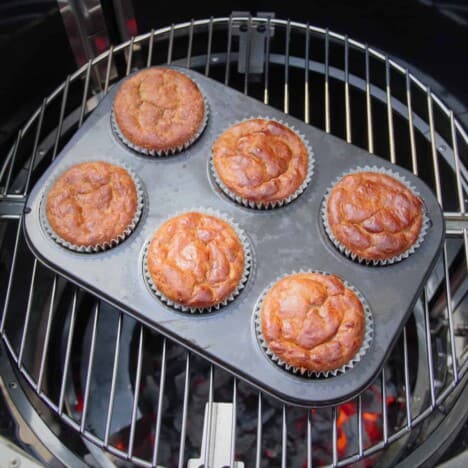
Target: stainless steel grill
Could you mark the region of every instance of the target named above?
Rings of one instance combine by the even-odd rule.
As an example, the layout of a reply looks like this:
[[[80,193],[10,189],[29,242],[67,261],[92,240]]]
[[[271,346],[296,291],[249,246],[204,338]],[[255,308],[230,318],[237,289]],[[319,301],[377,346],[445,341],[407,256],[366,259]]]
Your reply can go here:
[[[105,52],[74,73],[46,99],[20,132],[0,171],[1,302],[3,307],[0,328],[3,344],[16,368],[42,402],[63,421],[98,449],[141,466],[186,466],[188,459],[200,457],[200,465],[212,467],[215,420],[218,400],[230,403],[226,465],[234,466],[237,459],[249,466],[311,466],[318,463],[342,466],[382,454],[386,464],[397,461],[401,448],[429,439],[444,416],[440,414],[458,400],[466,387],[466,340],[468,236],[468,217],[466,212],[468,136],[450,109],[409,71],[379,51],[344,36],[308,25],[269,18],[231,17],[188,22],[146,33]],[[433,188],[444,211],[447,238],[439,262],[399,340],[375,384],[348,404],[322,409],[298,408],[279,403],[157,334],[147,326],[125,316],[43,267],[29,252],[22,235],[22,217],[30,187],[107,92],[111,84],[138,67],[168,63],[194,68],[267,103],[413,171]],[[151,393],[151,421],[145,421],[143,403]],[[150,373],[146,348],[156,342]],[[256,423],[241,432],[247,416]],[[130,397],[124,399],[120,393],[125,384]],[[176,404],[166,404],[167,396],[174,394]],[[145,436],[151,449],[139,448]],[[179,367],[176,378],[170,371],[175,362]],[[189,434],[191,429],[198,433],[198,439]],[[107,70],[100,82],[101,69]],[[370,413],[368,399],[374,402]]]

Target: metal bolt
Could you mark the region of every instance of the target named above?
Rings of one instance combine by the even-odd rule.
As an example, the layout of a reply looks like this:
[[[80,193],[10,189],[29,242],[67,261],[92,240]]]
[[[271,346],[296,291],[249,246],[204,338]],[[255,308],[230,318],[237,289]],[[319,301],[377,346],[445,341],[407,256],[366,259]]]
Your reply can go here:
[[[445,145],[440,145],[438,148],[439,151],[442,152],[446,151],[446,149],[447,149]]]
[[[21,462],[19,458],[15,457],[9,461],[9,467],[12,468],[18,468],[21,464]]]
[[[12,381],[10,382],[9,382],[8,386],[10,387],[8,388],[15,389],[17,388],[17,383],[13,381]]]
[[[44,149],[39,149],[39,152],[38,153],[40,157],[42,157],[46,154],[46,150]]]
[[[265,25],[261,24],[262,25],[258,25],[257,28],[257,32],[262,33],[263,33],[267,30],[266,29]]]

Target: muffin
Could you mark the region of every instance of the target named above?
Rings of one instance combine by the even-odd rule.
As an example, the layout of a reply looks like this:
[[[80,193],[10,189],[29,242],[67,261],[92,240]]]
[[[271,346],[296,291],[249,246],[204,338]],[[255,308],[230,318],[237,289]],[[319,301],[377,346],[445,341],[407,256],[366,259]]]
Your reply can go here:
[[[73,166],[60,175],[48,192],[45,209],[47,220],[51,228],[54,239],[73,249],[86,248],[105,248],[116,244],[128,236],[136,224],[141,210],[141,200],[134,179],[124,168],[102,161],[80,163]]]
[[[309,159],[309,152],[303,140],[292,130],[286,126],[276,121],[257,118],[240,122],[226,130],[216,141],[212,150],[212,163],[215,177],[221,189],[234,200],[247,206],[261,208],[279,206],[295,199],[305,188],[310,177],[312,168]]]
[[[363,304],[355,292],[337,276],[316,272],[291,274],[279,280],[268,291],[263,299],[260,311],[260,322],[262,339],[269,352],[283,364],[297,370],[317,373],[338,370],[353,360],[363,344],[366,326]]]
[[[422,200],[411,191],[406,185],[395,178],[383,172],[359,171],[347,175],[334,185],[329,194],[326,206],[326,227],[334,243],[348,255],[361,261],[372,262],[390,262],[398,260],[402,255],[411,251],[420,237],[424,222],[424,209]]]
[[[199,136],[206,122],[204,97],[195,82],[183,73],[169,68],[159,67],[142,70],[123,82],[116,95],[113,106],[113,117],[117,133],[124,142],[133,149],[148,154],[159,155],[172,153],[186,148]]]
[[[243,285],[247,261],[242,240],[229,223],[215,216],[197,212],[189,212],[177,216],[165,222],[155,233],[148,248],[146,261],[147,273],[154,290],[161,299],[180,305],[183,310],[208,309],[233,299]]]

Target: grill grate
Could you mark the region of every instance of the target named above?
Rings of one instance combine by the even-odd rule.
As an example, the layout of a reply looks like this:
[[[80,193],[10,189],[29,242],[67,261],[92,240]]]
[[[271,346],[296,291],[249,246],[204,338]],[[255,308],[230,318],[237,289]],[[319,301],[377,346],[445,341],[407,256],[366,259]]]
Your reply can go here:
[[[411,73],[377,50],[330,31],[298,23],[267,18],[236,18],[230,17],[196,21],[171,26],[137,37],[102,54],[74,73],[49,96],[21,130],[0,171],[0,227],[3,237],[1,282],[4,286],[0,298],[3,309],[0,326],[3,342],[24,378],[51,410],[89,441],[118,457],[142,466],[161,465],[162,437],[168,422],[164,407],[164,394],[175,390],[169,387],[167,361],[171,347],[178,346],[163,337],[161,345],[158,390],[155,417],[151,422],[153,437],[151,455],[144,459],[139,456],[137,446],[145,343],[155,335],[145,324],[135,324],[137,341],[133,381],[133,400],[128,421],[128,441],[123,448],[112,439],[116,414],[116,385],[121,371],[121,344],[125,315],[114,312],[116,333],[107,365],[112,368],[110,389],[105,389],[105,430],[100,434],[88,424],[92,382],[99,374],[95,364],[96,348],[99,344],[99,323],[109,311],[103,311],[100,302],[43,267],[26,248],[22,232],[22,215],[30,187],[107,92],[110,85],[134,69],[153,64],[168,63],[191,67],[295,116],[411,170],[433,188],[444,211],[447,237],[440,263],[418,302],[414,314],[417,332],[423,345],[416,356],[408,324],[389,360],[396,359],[398,348],[403,357],[400,363],[402,381],[395,399],[400,402],[404,415],[396,426],[391,422],[387,366],[383,369],[376,384],[379,389],[381,438],[368,442],[364,440],[365,425],[364,392],[355,399],[354,425],[357,429],[357,442],[352,451],[342,452],[341,410],[339,406],[326,409],[331,415],[328,430],[332,441],[328,457],[319,461],[336,466],[357,462],[382,450],[411,433],[452,395],[464,389],[468,364],[458,317],[467,293],[468,218],[465,208],[468,180],[465,165],[468,149],[468,137],[451,110]],[[285,467],[292,464],[290,441],[295,436],[290,419],[300,410],[305,418],[303,466],[311,467],[321,449],[312,436],[319,417],[315,411],[282,405],[276,456],[264,444],[271,436],[262,420],[270,407],[279,405],[257,392],[255,400],[256,427],[252,429],[255,441],[252,462],[258,467],[266,464]],[[176,458],[166,463],[182,467],[195,454],[187,453],[187,431],[192,418],[191,399],[195,390],[192,377],[197,371],[198,357],[184,351],[182,393],[180,397],[181,417]],[[232,30],[246,24],[245,35],[261,26],[266,33],[264,74],[249,74],[250,50],[247,46],[246,73],[241,75],[235,67],[241,55],[236,51],[237,38]],[[90,319],[91,335],[83,381],[82,406],[78,412],[70,409],[69,394],[77,348],[77,335],[81,322]],[[229,458],[231,467],[237,458],[239,405],[244,403],[243,383],[232,378],[232,437]],[[210,364],[205,375],[208,428],[211,424],[213,404],[216,400],[216,377],[226,373]],[[60,378],[50,378],[54,350],[50,346],[57,328],[65,331],[64,356],[60,364]],[[415,394],[414,361],[419,363],[417,373],[425,376],[423,386],[430,392],[427,399]],[[98,90],[92,80],[93,73],[101,63],[106,67],[105,81]],[[210,440],[208,436],[202,459],[205,467],[209,465]],[[92,301],[91,315],[82,303]]]

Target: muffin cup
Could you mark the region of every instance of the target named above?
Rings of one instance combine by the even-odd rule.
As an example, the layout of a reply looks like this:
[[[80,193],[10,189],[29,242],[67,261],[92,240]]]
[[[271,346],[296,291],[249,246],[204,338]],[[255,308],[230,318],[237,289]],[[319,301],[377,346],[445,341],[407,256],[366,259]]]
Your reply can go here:
[[[249,208],[264,210],[272,209],[284,206],[288,204],[300,196],[306,189],[313,175],[315,162],[313,151],[308,141],[303,134],[298,131],[291,125],[281,120],[269,117],[262,116],[252,117],[236,121],[232,123],[231,127],[253,119],[261,119],[274,121],[286,127],[295,133],[301,140],[307,149],[308,159],[308,167],[305,179],[295,192],[286,198],[285,199],[271,202],[255,202],[244,198],[231,191],[224,183],[219,176],[214,164],[213,150],[210,159],[210,170],[219,188],[231,199],[239,204]],[[221,134],[214,140],[217,141]],[[223,132],[227,130],[226,128]]]
[[[145,243],[143,255],[143,274],[146,282],[152,292],[160,300],[165,304],[177,311],[188,312],[192,314],[199,313],[208,313],[218,310],[235,300],[245,286],[247,282],[251,267],[252,261],[252,256],[250,244],[244,231],[229,217],[215,210],[204,208],[195,208],[176,212],[166,219],[159,225],[158,229],[166,222],[173,218],[186,213],[195,212],[217,217],[229,224],[234,230],[241,242],[244,253],[244,270],[241,278],[235,290],[224,300],[210,307],[204,308],[196,308],[190,307],[172,300],[166,296],[158,289],[153,280],[149,271],[147,260],[149,247],[152,237]]]
[[[353,368],[362,358],[369,348],[372,341],[373,333],[373,319],[370,307],[360,291],[341,277],[345,287],[353,291],[359,299],[363,307],[365,319],[365,330],[363,340],[361,346],[352,359],[342,366],[336,369],[325,371],[311,371],[293,366],[285,362],[270,349],[263,334],[261,324],[261,311],[266,295],[277,282],[288,276],[299,273],[316,273],[326,275],[330,275],[330,273],[317,270],[300,270],[285,274],[278,277],[265,288],[255,306],[254,313],[254,322],[257,339],[262,349],[268,357],[276,364],[283,369],[295,375],[299,375],[303,377],[316,378],[323,377],[327,378],[336,376],[344,373],[349,369]]]
[[[81,253],[96,253],[108,250],[116,246],[129,237],[136,227],[141,217],[144,205],[144,193],[142,184],[138,176],[129,168],[126,165],[119,162],[110,161],[109,163],[125,169],[134,182],[137,194],[137,205],[134,217],[126,229],[118,236],[107,242],[90,246],[73,244],[67,241],[58,235],[51,226],[47,217],[46,208],[47,197],[50,190],[60,176],[69,169],[77,164],[71,165],[60,172],[47,186],[43,193],[40,208],[40,218],[42,226],[49,236],[58,244],[70,250]],[[98,162],[96,161],[84,161],[84,163],[89,162]]]
[[[422,205],[423,215],[421,229],[418,237],[414,243],[406,251],[399,255],[386,259],[368,259],[360,256],[352,251],[344,245],[335,237],[329,224],[327,210],[328,200],[332,190],[341,179],[345,176],[361,172],[371,172],[379,174],[384,174],[393,177],[410,190],[416,196],[423,200],[418,192],[405,177],[396,172],[389,169],[375,166],[364,166],[357,167],[340,175],[326,191],[321,207],[321,216],[324,228],[329,238],[336,248],[347,257],[361,264],[376,266],[382,266],[394,264],[405,259],[415,252],[422,243],[430,226],[430,220],[427,215],[427,211],[424,205],[424,200]]]
[[[205,94],[199,84],[192,77],[180,70],[176,70],[183,74],[196,84],[203,98],[204,112],[203,120],[196,133],[187,141],[183,144],[175,147],[162,150],[153,150],[139,146],[130,141],[121,131],[116,120],[114,112],[114,108],[112,105],[111,118],[111,127],[114,133],[123,144],[130,149],[140,154],[148,156],[159,157],[164,157],[173,155],[182,152],[193,144],[202,134],[207,124],[209,113],[209,106]]]

